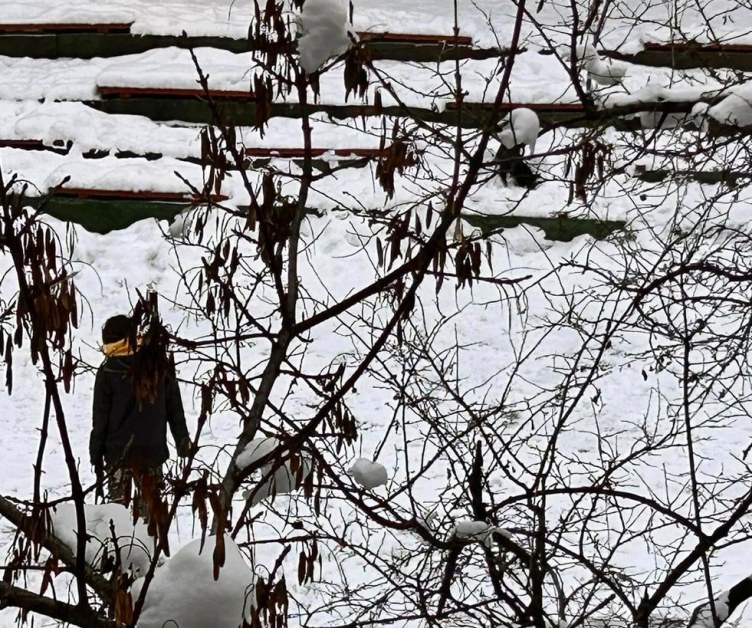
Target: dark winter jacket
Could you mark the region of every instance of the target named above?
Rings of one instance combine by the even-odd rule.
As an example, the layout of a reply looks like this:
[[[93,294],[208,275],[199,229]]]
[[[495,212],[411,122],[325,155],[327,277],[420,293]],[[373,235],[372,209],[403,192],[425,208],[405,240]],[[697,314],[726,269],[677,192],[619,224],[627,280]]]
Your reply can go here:
[[[139,405],[132,390],[129,374],[133,356],[108,357],[97,372],[93,398],[93,427],[90,439],[90,456],[92,464],[98,464],[103,458],[110,465],[127,465],[142,468],[161,466],[169,456],[166,439],[166,430],[168,423],[175,443],[181,443],[188,435],[178,383],[174,378],[167,379],[159,389],[155,402],[145,400]]]

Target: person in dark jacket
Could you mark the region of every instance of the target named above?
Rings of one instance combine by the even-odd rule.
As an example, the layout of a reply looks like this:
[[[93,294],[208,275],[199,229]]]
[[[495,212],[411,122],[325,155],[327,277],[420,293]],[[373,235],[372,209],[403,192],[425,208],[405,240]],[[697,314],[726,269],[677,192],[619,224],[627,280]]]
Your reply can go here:
[[[179,456],[188,456],[190,444],[181,397],[172,362],[167,351],[168,335],[158,320],[151,324],[143,339],[138,337],[136,327],[130,316],[118,315],[107,320],[102,330],[103,351],[106,357],[96,375],[93,399],[93,425],[90,437],[90,458],[100,482],[103,475],[107,475],[110,500],[129,505],[134,481],[138,493],[158,490],[162,482],[162,466],[169,456],[166,433],[169,425]]]

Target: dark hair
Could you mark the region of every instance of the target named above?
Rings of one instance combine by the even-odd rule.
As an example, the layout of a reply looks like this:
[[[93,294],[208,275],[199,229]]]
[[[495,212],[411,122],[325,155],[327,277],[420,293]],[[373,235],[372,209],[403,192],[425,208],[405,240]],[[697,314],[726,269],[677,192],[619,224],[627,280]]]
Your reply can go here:
[[[168,376],[174,376],[175,371],[172,357],[169,353],[169,333],[163,325],[158,315],[144,310],[140,301],[133,316],[117,315],[107,319],[102,329],[102,341],[106,344],[127,338],[134,351],[134,358],[129,371],[129,375],[134,395],[139,405],[146,400],[155,401],[159,388]],[[141,331],[140,344],[137,340]]]
[[[135,331],[132,319],[122,314],[111,317],[107,320],[102,328],[102,340],[104,344],[107,344],[128,338],[135,347]]]

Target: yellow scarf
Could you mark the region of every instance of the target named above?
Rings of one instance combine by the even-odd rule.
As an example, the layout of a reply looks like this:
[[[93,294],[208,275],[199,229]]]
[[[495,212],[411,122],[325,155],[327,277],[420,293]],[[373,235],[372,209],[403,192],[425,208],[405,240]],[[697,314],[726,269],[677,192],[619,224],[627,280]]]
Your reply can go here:
[[[116,357],[132,355],[133,351],[127,338],[110,343],[104,344],[102,348],[103,353],[108,357]]]

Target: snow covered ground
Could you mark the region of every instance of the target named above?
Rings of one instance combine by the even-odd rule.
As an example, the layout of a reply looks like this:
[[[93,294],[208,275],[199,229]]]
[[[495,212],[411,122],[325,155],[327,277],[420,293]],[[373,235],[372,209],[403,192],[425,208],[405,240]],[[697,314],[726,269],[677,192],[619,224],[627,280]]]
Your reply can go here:
[[[124,189],[185,190],[174,170],[200,185],[202,169],[178,159],[200,154],[198,127],[161,125],[135,116],[108,116],[75,102],[51,102],[95,98],[97,85],[195,85],[188,53],[169,49],[123,59],[59,60],[0,59],[3,88],[0,104],[0,132],[7,138],[73,141],[70,155],[0,148],[2,174],[19,173],[43,192],[69,174],[73,185]],[[458,367],[470,400],[501,397],[525,331],[536,338],[535,325],[557,307],[567,307],[566,295],[595,288],[577,270],[563,276],[567,284],[560,301],[544,298],[559,280],[548,272],[564,259],[596,259],[607,268],[618,268],[620,249],[615,242],[596,243],[587,235],[566,243],[546,241],[539,230],[521,227],[493,237],[493,268],[510,276],[532,275],[523,314],[499,299],[498,288],[483,283],[455,293],[452,285],[435,298],[433,281],[421,289],[420,300],[428,326],[445,325],[436,336],[437,346],[466,345]],[[374,184],[371,168],[344,171],[314,188],[308,205],[328,212],[308,219],[303,229],[312,262],[299,272],[314,297],[341,297],[374,277],[374,244],[362,251],[360,234],[370,233],[367,222],[333,209],[358,207],[388,210],[410,206],[417,198],[439,197],[443,183],[416,173],[401,179],[391,200]],[[164,295],[186,298],[177,276],[176,252],[162,239],[163,225],[147,220],[104,236],[78,230],[73,264],[78,288],[88,303],[73,347],[84,363],[97,366],[100,324],[110,315],[129,310],[136,289],[154,288]],[[656,238],[683,223],[677,207],[685,208],[688,222],[693,209],[718,189],[697,184],[670,190],[631,179],[630,168],[605,185],[596,201],[567,203],[568,190],[555,179],[565,170],[564,158],[541,158],[542,186],[528,194],[492,178],[473,188],[467,209],[487,214],[516,213],[547,217],[563,212],[605,219],[625,219],[637,228],[648,224],[653,233],[636,232],[647,259],[658,253]],[[669,373],[641,373],[629,356],[644,347],[645,339],[636,334],[615,340],[607,355],[608,366],[598,384],[598,401],[584,405],[558,441],[562,477],[577,477],[598,466],[597,433],[625,452],[643,436],[639,422],[644,417],[660,433],[661,404],[656,398],[674,399],[681,393]],[[392,432],[392,390],[372,380],[347,399],[359,422],[360,440],[343,453],[325,452],[345,481],[409,507],[402,488],[414,477],[416,460],[427,460],[441,446],[414,416],[405,435]],[[190,0],[77,2],[69,6],[37,0],[5,4],[6,21],[134,21],[135,32],[244,35],[251,13],[246,3]],[[4,454],[0,467],[0,494],[28,498],[32,485],[37,429],[43,401],[39,379],[24,350],[14,355],[15,394],[0,396]],[[450,4],[361,1],[355,3],[355,29],[450,33],[454,21]],[[413,488],[413,495],[437,531],[447,537],[479,534],[466,518],[441,501],[461,488],[445,486],[450,458],[472,456],[471,439],[428,468]],[[163,582],[211,567],[206,554],[199,555],[190,504],[182,504],[170,544],[181,549],[159,571],[153,597],[175,618],[187,603]],[[562,329],[548,338],[536,359],[526,363],[505,402],[519,405],[561,382],[559,367],[579,349],[581,338]],[[518,101],[575,100],[562,66],[531,50],[521,56],[512,78],[512,97]],[[703,477],[732,477],[746,468],[737,456],[752,437],[752,424],[741,422],[708,429],[697,453],[705,458]],[[650,463],[624,467],[625,484],[645,494],[683,495],[687,460],[670,449]],[[629,67],[624,83],[603,90],[630,99],[640,90],[679,85],[694,96],[719,85],[699,72],[675,73],[658,69]],[[460,30],[485,46],[495,43],[486,19],[496,25],[501,46],[510,39],[513,3],[460,2]],[[385,62],[380,66],[390,73],[407,101],[428,106],[420,92],[435,94],[434,105],[448,94],[441,78],[450,75],[454,67],[409,66]],[[64,398],[71,436],[85,484],[94,480],[87,460],[92,372],[79,376],[72,394]],[[336,359],[362,352],[371,330],[360,326],[361,339],[328,326],[315,332],[305,359],[308,371],[326,368]],[[354,607],[372,597],[373,573],[360,557],[331,550],[322,557],[325,580],[346,576]],[[315,119],[314,146],[378,146],[378,123],[335,124],[322,116]],[[213,415],[198,459],[209,464],[217,457],[226,464],[239,428],[231,412]],[[604,44],[635,49],[642,37],[662,38],[670,11],[660,2],[629,37],[620,21],[604,35]],[[224,88],[247,87],[248,57],[204,50],[215,85]],[[289,586],[301,607],[312,611],[313,626],[336,625],[337,611],[326,608],[327,589],[324,583],[298,586],[292,573]],[[253,566],[231,545],[226,576],[249,581],[274,566],[274,549],[259,543]],[[747,544],[717,553],[719,591],[748,574]],[[299,121],[274,119],[263,140],[244,130],[248,146],[300,146]],[[54,437],[48,449],[43,486],[52,499],[69,493],[61,449]],[[634,575],[660,568],[664,563],[634,542],[613,560]],[[420,543],[412,536],[382,533],[369,540],[387,562]],[[479,99],[497,65],[490,61],[464,63],[470,97]],[[284,521],[258,504],[254,541],[277,538]],[[83,159],[82,153],[92,149],[163,153],[162,160]],[[357,515],[334,497],[329,533],[359,535],[341,522]],[[451,159],[425,142],[423,157],[430,172],[451,174]],[[322,102],[345,102],[339,69],[322,80]],[[557,131],[538,138],[536,154],[577,140],[578,133]],[[752,213],[750,191],[743,191],[731,210],[730,225],[745,225]],[[718,24],[718,36],[745,40],[751,19],[735,14],[733,24]],[[190,432],[195,429],[198,403],[188,370],[182,372]],[[287,413],[308,417],[314,395],[299,390],[287,401]],[[516,488],[500,469],[491,479],[496,503],[516,495]],[[274,504],[309,520],[311,513],[301,496],[279,496]],[[196,331],[178,308],[162,308],[166,322],[186,335]],[[567,13],[556,3],[545,3],[541,18],[554,34]],[[701,582],[681,590],[676,607],[685,612],[704,593]],[[248,200],[238,177],[228,177],[222,190],[236,206]],[[602,138],[617,147],[615,155],[640,141],[611,130]],[[707,37],[690,13],[682,17],[685,32]],[[459,433],[464,419],[449,399],[442,400]],[[551,437],[552,424],[544,421],[530,439]],[[245,598],[234,593],[224,602],[243,612]],[[14,610],[0,611],[0,626],[14,626]],[[181,263],[198,263],[197,252],[182,251]],[[527,45],[548,45],[530,28]],[[512,435],[516,422],[500,423],[500,435]],[[142,625],[161,625],[162,617],[146,614]],[[661,165],[649,155],[639,155],[639,163]],[[2,544],[10,540],[8,529],[0,524]],[[297,184],[286,181],[284,190],[293,193]],[[49,219],[61,234],[66,226]],[[369,469],[366,477],[350,469]],[[565,577],[570,586],[580,574]],[[280,168],[297,168],[278,160]],[[468,132],[468,147],[477,140]]]

